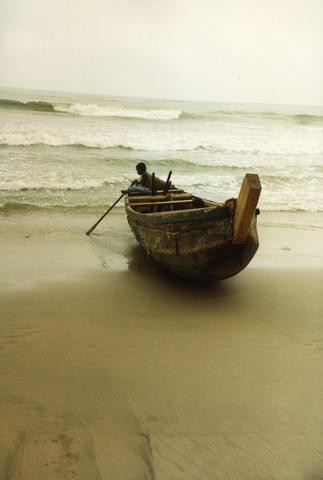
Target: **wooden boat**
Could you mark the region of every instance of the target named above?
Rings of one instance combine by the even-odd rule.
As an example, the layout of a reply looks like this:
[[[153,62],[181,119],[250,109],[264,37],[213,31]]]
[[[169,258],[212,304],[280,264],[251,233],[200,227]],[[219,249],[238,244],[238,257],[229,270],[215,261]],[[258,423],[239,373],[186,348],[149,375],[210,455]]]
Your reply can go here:
[[[176,188],[169,189],[167,193],[160,191],[150,195],[126,194],[125,199],[125,208],[128,222],[137,240],[150,256],[170,271],[179,276],[196,280],[225,279],[238,273],[246,267],[254,256],[259,246],[256,222],[256,217],[259,212],[256,208],[261,189],[259,177],[255,174],[246,174],[241,187],[240,193],[237,199],[230,199],[222,204],[199,198]]]

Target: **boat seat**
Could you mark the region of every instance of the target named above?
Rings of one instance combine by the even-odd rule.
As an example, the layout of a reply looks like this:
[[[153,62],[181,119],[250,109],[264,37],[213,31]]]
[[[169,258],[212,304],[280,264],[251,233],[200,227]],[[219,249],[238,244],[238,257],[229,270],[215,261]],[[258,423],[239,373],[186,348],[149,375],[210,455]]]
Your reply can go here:
[[[188,194],[183,192],[183,193],[166,194],[146,195],[139,196],[135,197],[129,197],[128,200],[130,205],[132,205],[136,204],[140,202],[141,203],[153,202],[154,203],[159,201],[180,200],[186,200],[191,199],[193,198],[192,194]]]
[[[146,213],[166,211],[187,209],[192,207],[192,199],[187,199],[185,200],[173,200],[167,201],[145,202],[134,203],[130,204],[133,209],[142,213]]]
[[[158,206],[163,205],[161,206],[180,204],[190,204],[192,203],[192,199],[185,199],[183,200],[174,200],[166,201],[146,202],[140,202],[136,203],[134,202],[130,204],[131,207],[144,206]]]

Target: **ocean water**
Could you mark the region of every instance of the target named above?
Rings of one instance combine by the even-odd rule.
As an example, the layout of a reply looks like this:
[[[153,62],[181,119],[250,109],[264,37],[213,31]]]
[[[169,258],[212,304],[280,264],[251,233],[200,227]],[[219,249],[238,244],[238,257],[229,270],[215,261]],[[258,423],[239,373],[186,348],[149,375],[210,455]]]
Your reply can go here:
[[[172,180],[175,185],[205,198],[221,201],[237,196],[245,173],[259,173],[263,188],[259,206],[263,211],[306,212],[322,212],[323,206],[323,107],[220,104],[122,98],[68,93],[44,92],[0,88],[0,212],[16,209],[56,209],[103,210],[111,204],[136,176],[135,165],[140,161],[146,162],[149,170],[164,179],[172,169]]]

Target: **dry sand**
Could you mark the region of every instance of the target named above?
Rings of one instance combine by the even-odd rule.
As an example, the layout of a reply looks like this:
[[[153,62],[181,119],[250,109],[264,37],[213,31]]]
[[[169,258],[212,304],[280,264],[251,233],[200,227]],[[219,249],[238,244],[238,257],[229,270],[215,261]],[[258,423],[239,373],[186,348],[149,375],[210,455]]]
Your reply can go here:
[[[199,287],[181,283],[147,263],[140,249],[136,247],[123,217],[116,213],[88,239],[83,233],[97,219],[91,215],[23,214],[1,216],[0,293],[0,419],[0,480],[101,479],[224,480],[318,480],[323,478],[323,369],[322,230],[311,221],[291,228],[279,217],[271,217],[259,227],[261,248],[250,266],[238,276],[210,287]]]

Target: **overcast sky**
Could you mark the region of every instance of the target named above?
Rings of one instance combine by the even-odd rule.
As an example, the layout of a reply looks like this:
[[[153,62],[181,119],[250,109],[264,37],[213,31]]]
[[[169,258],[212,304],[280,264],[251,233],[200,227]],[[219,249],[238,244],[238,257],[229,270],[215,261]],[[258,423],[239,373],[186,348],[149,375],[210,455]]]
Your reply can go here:
[[[0,0],[0,85],[31,88],[108,94],[109,95],[240,102],[281,103],[323,105],[323,0]]]

